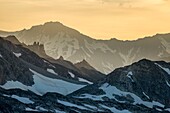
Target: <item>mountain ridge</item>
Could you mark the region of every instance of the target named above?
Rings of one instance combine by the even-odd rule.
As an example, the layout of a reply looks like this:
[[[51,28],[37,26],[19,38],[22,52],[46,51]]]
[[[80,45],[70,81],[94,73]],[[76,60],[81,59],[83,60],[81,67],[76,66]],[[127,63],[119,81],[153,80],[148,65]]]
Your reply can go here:
[[[143,39],[152,37],[158,35],[165,35],[170,34],[170,32],[166,32],[168,33],[156,33],[152,35],[148,35],[144,37],[139,37],[137,38],[136,36],[136,39],[128,40],[129,39],[122,40],[118,38],[103,39],[93,38],[90,36],[86,35],[86,36],[91,38],[95,40],[97,40],[101,41],[99,40],[104,41],[115,40],[124,42],[129,41],[129,42],[133,41],[131,42]],[[58,21],[48,21],[50,22],[45,22],[42,24],[33,25],[32,27],[25,29],[27,28],[24,28],[20,30],[15,31],[15,30],[12,31],[0,30],[0,33],[4,33],[2,32],[6,33],[4,32],[8,33],[12,33],[22,31],[29,30],[35,27],[39,27],[49,23],[57,23],[62,25],[73,30],[77,31],[79,33],[84,35],[84,34],[75,29],[71,27],[69,27],[62,23]]]
[[[96,84],[93,84],[89,86],[87,86],[76,91],[68,95],[80,99],[87,99],[99,102],[100,103],[113,103],[111,104],[105,104],[105,106],[112,107],[118,106],[114,104],[117,103],[127,104],[147,106],[145,107],[150,108],[158,110],[162,112],[170,107],[170,101],[169,97],[170,93],[170,63],[167,63],[163,61],[151,61],[147,59],[143,59],[130,65],[124,67],[118,68],[111,72],[105,79],[100,81]],[[136,112],[131,109],[132,108],[127,108],[124,106],[127,111],[127,109],[131,111],[132,112]],[[120,108],[124,105],[117,107],[117,108],[123,110]]]
[[[44,45],[45,53],[46,51],[47,55],[55,59],[58,59],[61,55],[66,60],[76,63],[81,61],[85,59],[96,69],[103,73],[107,74],[111,72],[112,70],[123,66],[128,65],[139,60],[143,58],[146,58],[152,60],[164,60],[169,62],[170,60],[170,41],[169,39],[170,35],[169,33],[165,34],[159,34],[132,41],[121,41],[116,39],[104,40],[97,40],[90,37],[82,34],[76,30],[73,29],[69,27],[67,27],[60,23],[60,24],[54,22],[50,22],[39,26],[34,26],[34,27],[27,30],[19,31],[13,33],[18,39],[18,40],[27,45],[33,45],[34,42],[36,42]],[[7,33],[7,35],[11,35],[9,34]]]
[[[18,45],[18,46],[22,46],[29,49],[30,50],[35,53],[43,59],[45,63],[48,63],[48,61],[51,66],[52,65],[57,64],[59,69],[59,66],[64,67],[69,71],[69,73],[63,72],[62,75],[67,78],[79,81],[79,80],[84,79],[88,80],[92,82],[96,82],[97,80],[102,79],[105,75],[101,73],[100,73],[96,70],[92,70],[85,67],[83,70],[85,71],[82,71],[82,69],[76,67],[72,62],[65,60],[64,59],[61,55],[60,58],[55,60],[55,59],[52,58],[47,55],[46,55],[43,44],[39,44],[38,42],[36,43],[35,41],[33,45],[26,45],[22,43],[19,42],[15,36],[9,36],[7,37],[3,37],[3,39],[9,41]],[[37,65],[41,67],[41,63],[40,65]],[[54,63],[52,64],[50,64],[50,63]],[[78,75],[73,75],[76,74]]]

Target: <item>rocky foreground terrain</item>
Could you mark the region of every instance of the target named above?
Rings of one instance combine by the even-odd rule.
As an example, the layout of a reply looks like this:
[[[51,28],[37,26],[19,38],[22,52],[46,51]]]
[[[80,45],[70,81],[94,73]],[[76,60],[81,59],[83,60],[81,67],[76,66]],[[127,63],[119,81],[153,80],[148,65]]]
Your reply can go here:
[[[107,75],[103,75],[94,68],[85,60],[75,64],[65,60],[62,56],[58,59],[51,58],[42,51],[38,54],[38,50],[44,47],[36,43],[32,46],[25,45],[16,40],[14,36],[0,38],[0,112],[5,113],[39,112],[64,113],[96,113],[100,112],[103,113],[145,113],[170,113],[170,63],[163,61],[154,61],[143,59],[130,65],[116,69]]]
[[[48,92],[42,95],[36,94],[33,92],[28,90],[14,89],[14,87],[7,90],[5,85],[1,85],[0,94],[1,112],[7,112],[11,113],[16,112],[41,112],[62,113],[60,112],[67,113],[92,113],[96,112],[107,113],[144,113],[142,112],[149,113],[170,113],[170,102],[169,98],[170,94],[170,64],[165,62],[155,62],[144,59],[129,66],[117,69],[110,74],[103,80],[99,81],[99,82],[82,88],[74,92],[64,96],[55,92]]]

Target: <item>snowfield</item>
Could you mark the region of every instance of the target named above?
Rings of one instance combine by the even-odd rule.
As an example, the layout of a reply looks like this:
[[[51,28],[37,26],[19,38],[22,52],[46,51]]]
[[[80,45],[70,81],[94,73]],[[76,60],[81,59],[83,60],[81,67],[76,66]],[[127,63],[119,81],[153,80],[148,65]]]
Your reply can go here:
[[[31,69],[29,70],[34,73],[33,77],[34,81],[35,84],[31,86],[27,86],[21,83],[22,82],[14,81],[7,81],[7,83],[1,86],[2,88],[7,89],[14,89],[18,88],[24,90],[29,90],[39,95],[42,95],[48,92],[54,92],[59,93],[65,95],[69,94],[85,86],[85,85],[76,84],[64,81],[64,80],[49,78],[42,75],[38,73]]]
[[[163,108],[164,106],[164,105],[158,102],[154,101],[150,102],[146,101],[143,101],[141,98],[134,94],[129,92],[125,92],[118,89],[114,86],[112,86],[107,83],[103,84],[99,89],[101,89],[106,93],[103,95],[95,95],[87,94],[83,94],[79,97],[74,97],[77,98],[87,98],[98,101],[103,101],[103,97],[108,97],[110,99],[114,99],[119,102],[121,103],[125,103],[125,101],[120,101],[115,98],[116,97],[112,95],[117,95],[123,97],[127,97],[125,96],[130,95],[134,100],[133,104],[135,105],[140,104],[141,104],[149,108],[153,108],[153,106],[157,106]],[[146,94],[145,95],[146,97]]]
[[[29,99],[29,98],[17,96],[18,95],[12,95],[11,97],[18,100],[19,101],[26,104],[33,104],[34,102]]]

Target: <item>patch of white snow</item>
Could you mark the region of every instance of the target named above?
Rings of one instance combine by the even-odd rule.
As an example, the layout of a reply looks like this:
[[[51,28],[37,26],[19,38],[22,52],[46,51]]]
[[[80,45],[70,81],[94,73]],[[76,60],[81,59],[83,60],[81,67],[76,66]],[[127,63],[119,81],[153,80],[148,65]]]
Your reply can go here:
[[[72,72],[68,72],[69,74],[69,76],[70,74],[72,78],[75,78],[75,76]]]
[[[129,73],[128,71],[127,77],[131,79],[132,82],[134,82],[134,80],[132,78],[133,73],[130,71]]]
[[[14,55],[19,58],[22,54],[21,53],[17,53],[13,52]]]
[[[58,100],[58,103],[62,104],[66,106],[75,107],[81,109],[86,109],[86,110],[88,109],[82,106],[78,105],[68,102],[60,100]]]
[[[106,93],[105,96],[109,98],[113,98],[114,97],[113,94],[115,95],[127,97],[125,96],[130,95],[134,100],[134,104],[133,102],[134,105],[138,104],[142,104],[146,106],[146,107],[153,108],[153,106],[158,106],[163,108],[164,106],[164,105],[158,102],[152,101],[153,102],[144,101],[139,97],[136,95],[130,92],[125,92],[118,89],[114,86],[112,86],[107,83],[103,84],[99,89],[101,89]]]
[[[170,88],[170,82],[169,84],[167,80],[166,83]]]
[[[164,71],[170,75],[170,69],[169,68],[165,68],[160,65],[161,64],[156,63],[154,64],[160,67],[160,68],[164,70]]]
[[[132,113],[130,111],[126,110],[119,110],[114,107],[110,107],[103,105],[100,104],[100,106],[101,106],[106,109],[108,109],[114,113]]]
[[[58,75],[58,73],[56,73],[53,69],[49,69],[48,67],[47,71],[53,74]]]
[[[147,95],[145,94],[147,93],[143,92],[143,95],[147,97],[149,99],[151,98]]]
[[[82,78],[78,78],[79,81],[88,83],[89,84],[93,84],[93,83],[87,80]]]
[[[18,95],[12,95],[11,98],[17,99],[19,101],[25,104],[33,104],[34,102],[29,99],[29,98],[17,96]]]
[[[31,86],[27,86],[17,81],[7,81],[7,83],[4,83],[6,84],[0,86],[1,87],[5,89],[13,89],[18,88],[24,90],[29,90],[39,95],[42,95],[48,92],[54,92],[59,93],[65,95],[69,94],[87,85],[83,85],[71,83],[60,79],[57,79],[46,77],[30,69],[30,71],[34,73],[33,77],[34,81],[35,84]]]
[[[0,57],[3,58],[1,54],[0,53]]]

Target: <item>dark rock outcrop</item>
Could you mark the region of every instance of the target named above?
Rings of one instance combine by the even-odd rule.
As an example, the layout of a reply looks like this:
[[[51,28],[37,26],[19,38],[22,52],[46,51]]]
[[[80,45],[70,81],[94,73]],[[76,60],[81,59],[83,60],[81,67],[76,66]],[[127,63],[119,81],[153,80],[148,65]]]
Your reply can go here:
[[[117,108],[121,109],[119,108],[126,107],[124,108],[122,109],[127,109],[132,112],[136,112],[138,113],[143,112],[142,110],[151,108],[153,110],[146,110],[146,112],[168,112],[166,109],[170,108],[170,76],[170,64],[163,61],[152,61],[145,59],[143,59],[138,62],[134,63],[131,65],[124,67],[116,69],[111,73],[103,80],[98,82],[97,84],[92,84],[94,85],[87,86],[69,95],[69,96],[78,98],[87,99],[100,102],[103,103],[107,103],[106,107],[107,106],[116,106],[120,104],[122,105]],[[141,107],[136,109],[136,108],[131,107],[134,105],[139,107]],[[139,111],[135,110],[139,109]],[[145,108],[140,108],[143,107]]]
[[[93,67],[85,60],[82,61],[75,64],[75,66],[79,69],[82,74],[83,72],[83,77],[90,81],[92,81],[96,83],[97,82],[100,80],[101,80],[103,79],[107,76],[102,73],[98,71]]]

